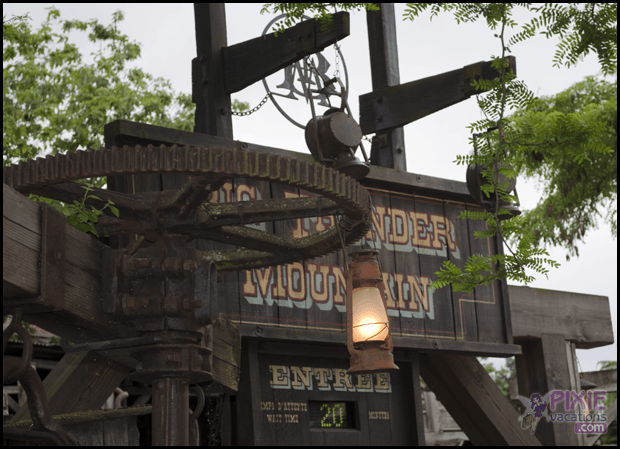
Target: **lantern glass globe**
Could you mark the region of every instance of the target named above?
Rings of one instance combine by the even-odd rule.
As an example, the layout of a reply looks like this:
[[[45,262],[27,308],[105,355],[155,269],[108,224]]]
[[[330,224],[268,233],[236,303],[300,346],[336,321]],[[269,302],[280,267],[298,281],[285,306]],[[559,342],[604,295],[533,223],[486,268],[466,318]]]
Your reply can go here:
[[[357,343],[367,341],[384,341],[389,335],[389,323],[387,315],[379,289],[375,287],[364,287],[354,289],[352,293],[352,303],[353,341]]]

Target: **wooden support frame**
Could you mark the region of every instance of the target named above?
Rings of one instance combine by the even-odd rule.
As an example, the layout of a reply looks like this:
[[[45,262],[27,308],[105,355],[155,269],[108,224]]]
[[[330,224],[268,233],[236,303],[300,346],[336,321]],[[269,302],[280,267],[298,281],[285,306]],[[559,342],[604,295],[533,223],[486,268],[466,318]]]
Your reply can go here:
[[[388,86],[360,96],[360,125],[364,135],[378,132],[407,124],[467,99],[481,90],[476,91],[471,85],[472,80],[497,78],[497,72],[491,67],[492,61],[482,61],[448,72],[398,85]],[[516,75],[516,59],[512,56],[508,56],[509,67]]]
[[[381,3],[378,11],[367,11],[367,23],[373,92],[391,86],[398,86],[400,82],[394,7],[394,3]],[[404,130],[401,126],[382,129],[373,139],[370,158],[373,165],[406,171],[406,160],[404,138]]]
[[[473,357],[468,356],[444,354],[422,354],[420,358],[420,369],[422,377],[474,445],[518,445],[537,446],[541,444],[535,436],[522,430],[518,418],[518,413],[503,394],[481,364]]]
[[[530,398],[533,393],[538,393],[542,396],[551,390],[569,390],[580,391],[579,377],[576,368],[576,360],[570,343],[565,342],[565,336],[557,334],[542,334],[540,339],[522,342],[523,354],[516,357],[517,378],[520,395]],[[536,429],[535,434],[543,445],[561,446],[570,445],[583,445],[580,436],[575,433],[572,425],[562,422],[548,422],[544,419],[540,419]],[[555,411],[559,413],[567,413],[563,409]]]
[[[44,379],[43,383],[48,401],[50,412],[55,415],[99,409],[127,375],[131,368],[102,355],[89,351],[84,351],[75,353],[69,353],[64,356],[48,376]],[[15,422],[30,418],[29,407],[25,404],[11,420]]]
[[[322,30],[320,21],[316,19],[307,20],[292,27],[277,35],[270,33],[223,49],[224,81],[226,92],[233,93],[241,90],[250,85],[307,56],[321,51],[328,46],[337,42],[350,34],[350,23],[349,14],[345,12],[339,12],[332,15],[333,21],[329,29]]]
[[[522,343],[529,340],[541,339],[543,333],[563,335],[564,339],[575,344],[578,349],[586,349],[603,346],[614,343],[614,339],[609,302],[609,298],[602,296],[542,289],[528,287],[508,286],[512,319],[513,335],[516,343]]]

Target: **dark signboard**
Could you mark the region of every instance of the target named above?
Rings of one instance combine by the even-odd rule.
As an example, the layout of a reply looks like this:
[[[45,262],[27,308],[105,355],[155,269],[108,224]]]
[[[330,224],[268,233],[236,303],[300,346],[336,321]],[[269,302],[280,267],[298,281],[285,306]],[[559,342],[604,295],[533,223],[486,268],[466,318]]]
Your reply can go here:
[[[306,348],[288,345],[285,351],[299,355],[282,355],[282,347],[271,348],[267,345],[255,352],[251,349],[245,351],[251,361],[255,356],[256,363],[249,362],[246,369],[242,371],[242,384],[252,392],[237,395],[237,429],[246,428],[247,432],[237,432],[235,443],[255,445],[331,445],[335,444],[358,445],[404,445],[413,442],[412,427],[407,421],[412,417],[412,410],[407,398],[411,393],[407,388],[413,385],[405,361],[398,372],[348,376],[348,357],[343,347],[341,352],[321,351],[320,347]],[[313,352],[315,356],[307,356],[308,351]],[[248,425],[253,422],[251,431]],[[241,421],[248,423],[241,426]]]
[[[396,170],[371,167],[371,172],[362,183],[369,189],[372,199],[372,231],[365,237],[370,245],[380,251],[380,262],[387,294],[388,314],[395,346],[419,349],[444,349],[512,356],[519,349],[512,344],[506,284],[498,281],[478,288],[471,294],[453,291],[449,286],[436,291],[429,287],[441,265],[447,260],[462,268],[470,254],[490,255],[498,251],[494,239],[475,239],[473,234],[486,228],[486,223],[465,221],[458,218],[462,210],[478,210],[463,183],[418,175]],[[218,298],[212,304],[212,314],[223,313],[238,325],[243,337],[253,337],[333,343],[343,343],[346,325],[345,302],[345,261],[341,250],[326,256],[287,265],[237,272],[222,272]],[[212,136],[169,130],[155,126],[119,121],[106,126],[106,145],[167,144],[238,147],[239,143]],[[235,178],[210,199],[215,202],[229,202],[314,195],[291,186],[253,179]],[[180,189],[187,180],[187,175],[180,174],[119,176],[112,183],[115,189],[132,193],[155,190]],[[332,216],[267,222],[248,225],[283,236],[301,237],[327,229],[335,223]],[[267,152],[311,162],[311,155],[242,143],[251,151]],[[206,250],[232,249],[236,247],[205,240],[196,240],[197,249]]]
[[[372,229],[365,238],[373,248],[380,250],[380,260],[387,297],[387,304],[393,336],[439,340],[511,344],[505,324],[504,304],[499,281],[478,289],[472,294],[453,292],[449,286],[435,292],[430,286],[444,261],[448,260],[462,268],[472,252],[488,255],[496,252],[493,239],[474,239],[474,232],[485,228],[485,223],[474,223],[459,219],[459,212],[468,208],[478,209],[470,204],[373,188],[369,188],[373,204]],[[345,330],[345,266],[341,251],[327,256],[287,265],[245,271],[228,277],[223,292],[225,299],[220,306],[230,319],[238,323],[294,329],[341,332]],[[225,186],[220,192],[219,201],[230,201],[301,196],[310,195],[302,191],[264,182],[247,181]],[[262,227],[275,226],[276,233],[300,238],[324,230],[334,225],[332,216],[253,225]]]

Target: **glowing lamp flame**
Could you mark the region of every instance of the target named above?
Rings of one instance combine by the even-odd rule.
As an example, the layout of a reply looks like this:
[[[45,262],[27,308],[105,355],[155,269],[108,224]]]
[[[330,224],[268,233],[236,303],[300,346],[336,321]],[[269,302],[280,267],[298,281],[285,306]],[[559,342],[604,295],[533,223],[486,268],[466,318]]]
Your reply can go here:
[[[376,341],[383,341],[388,337],[389,333],[388,317],[383,304],[379,289],[375,287],[364,287],[354,289],[352,293],[353,333],[353,342]]]

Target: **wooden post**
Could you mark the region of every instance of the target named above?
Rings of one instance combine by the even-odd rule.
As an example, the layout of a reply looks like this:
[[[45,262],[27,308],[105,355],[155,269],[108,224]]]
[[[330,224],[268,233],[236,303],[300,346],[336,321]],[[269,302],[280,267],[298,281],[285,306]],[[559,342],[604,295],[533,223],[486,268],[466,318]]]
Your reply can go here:
[[[224,89],[222,48],[227,46],[225,3],[194,3],[197,56],[192,62],[192,94],[193,100],[196,105],[196,112],[194,132],[220,136],[232,139],[233,134],[232,129],[231,101],[230,95]]]
[[[405,388],[404,395],[412,399],[411,408],[412,413],[411,420],[412,424],[409,430],[410,444],[414,446],[426,446],[424,429],[424,425],[422,401],[422,391],[420,383],[420,358],[418,352],[410,352],[410,362],[405,364],[398,363],[403,372],[403,376],[405,380]]]
[[[395,24],[394,3],[381,3],[379,11],[367,11],[367,22],[373,91],[389,86],[397,86],[400,82]],[[377,132],[373,141],[370,158],[373,165],[407,171],[404,141],[404,132],[402,126]]]
[[[569,360],[564,336],[557,334],[542,334],[540,339],[522,342],[523,354],[515,357],[519,391],[520,395],[530,398],[533,393],[538,393],[542,396],[551,390],[568,390],[579,388],[579,385],[571,385],[571,373],[573,367]],[[573,426],[564,422],[548,422],[542,418],[538,423],[535,434],[543,445],[563,446],[568,445],[578,445],[579,442]],[[563,413],[565,410],[556,410],[557,413]]]
[[[521,429],[518,419],[518,413],[503,394],[481,364],[474,357],[449,354],[430,353],[420,356],[420,369],[422,377],[474,445],[541,445],[535,436]]]

